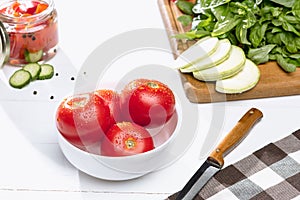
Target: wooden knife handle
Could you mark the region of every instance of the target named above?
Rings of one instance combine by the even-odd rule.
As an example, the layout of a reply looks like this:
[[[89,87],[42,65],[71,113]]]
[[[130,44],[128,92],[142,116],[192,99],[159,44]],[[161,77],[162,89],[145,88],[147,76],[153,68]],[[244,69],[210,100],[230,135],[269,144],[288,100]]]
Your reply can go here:
[[[263,113],[259,110],[255,108],[251,108],[248,112],[244,114],[244,115],[238,122],[235,126],[226,136],[219,144],[215,150],[211,153],[208,159],[219,165],[221,168],[224,164],[224,158],[234,147],[238,145],[247,134],[254,124],[263,117]]]

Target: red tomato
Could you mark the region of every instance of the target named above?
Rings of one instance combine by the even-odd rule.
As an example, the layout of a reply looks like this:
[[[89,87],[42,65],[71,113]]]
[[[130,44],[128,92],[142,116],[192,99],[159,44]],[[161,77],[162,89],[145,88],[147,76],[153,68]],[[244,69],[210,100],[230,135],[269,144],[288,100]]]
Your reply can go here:
[[[108,156],[127,156],[141,153],[149,151],[154,149],[153,139],[148,131],[143,127],[133,123],[129,122],[119,122],[111,127],[107,133],[106,132],[106,137],[102,140],[101,147],[101,155]]]
[[[114,123],[113,117],[111,118],[109,106],[105,102],[101,97],[92,93],[87,93],[85,94],[75,95],[68,98],[63,101],[60,105],[57,110],[56,117],[56,125],[60,133],[71,143],[76,146],[81,148],[87,146],[100,142],[104,135]]]
[[[114,122],[116,122],[120,120],[120,112],[121,114],[120,107],[120,95],[116,92],[112,90],[106,89],[99,89],[101,90],[96,90],[95,93],[97,95],[104,99],[104,100],[109,107],[110,109],[111,118],[115,119],[114,120]]]
[[[127,121],[132,121],[142,126],[153,127],[157,127],[166,123],[171,117],[174,113],[175,109],[175,98],[173,93],[170,88],[164,84],[160,82],[155,80],[141,79],[137,79],[127,84],[122,92],[121,97],[121,108],[123,116]]]

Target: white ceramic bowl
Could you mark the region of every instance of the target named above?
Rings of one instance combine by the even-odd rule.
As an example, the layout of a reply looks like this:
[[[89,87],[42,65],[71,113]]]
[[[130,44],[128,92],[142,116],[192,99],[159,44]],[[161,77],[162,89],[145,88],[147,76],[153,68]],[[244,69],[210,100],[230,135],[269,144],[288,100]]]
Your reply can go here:
[[[169,159],[170,157],[169,147],[174,141],[179,131],[180,123],[182,121],[181,116],[181,110],[177,105],[175,113],[165,125],[161,127],[153,129],[148,129],[153,138],[155,147],[153,150],[143,153],[130,156],[118,157],[113,157],[103,156],[91,153],[89,153],[78,148],[69,143],[62,135],[58,133],[58,138],[59,144],[66,158],[78,169],[90,175],[101,179],[110,180],[126,180],[136,178],[164,167],[170,164],[173,161]]]

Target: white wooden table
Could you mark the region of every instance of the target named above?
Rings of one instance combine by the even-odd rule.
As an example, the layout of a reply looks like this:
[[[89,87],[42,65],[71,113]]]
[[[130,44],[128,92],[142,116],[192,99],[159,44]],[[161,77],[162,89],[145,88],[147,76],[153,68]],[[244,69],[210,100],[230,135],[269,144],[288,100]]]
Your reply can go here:
[[[62,93],[58,92],[56,86],[46,88],[36,85],[40,92],[38,97],[33,97],[29,95],[16,95],[7,90],[0,95],[0,157],[1,161],[0,170],[0,199],[28,199],[32,200],[39,199],[56,199],[91,200],[95,199],[114,200],[157,200],[161,200],[180,189],[203,161],[204,157],[199,154],[204,139],[208,132],[207,127],[213,123],[210,116],[212,108],[224,110],[223,122],[221,127],[219,136],[223,135],[229,131],[243,114],[251,107],[259,108],[264,114],[263,120],[259,122],[239,147],[224,159],[227,166],[269,143],[282,138],[300,128],[300,96],[285,97],[198,105],[200,126],[198,136],[185,154],[172,165],[162,170],[155,172],[134,180],[118,182],[105,181],[91,177],[79,171],[67,161],[58,146],[54,121],[54,112],[59,102],[65,93],[72,92],[72,83],[64,82],[65,86]],[[98,1],[94,0],[76,1],[67,0],[61,1],[55,0],[59,16],[60,53],[55,62],[61,63],[66,68],[60,71],[67,73],[66,80],[77,73],[87,57],[92,51],[104,42],[117,35],[129,31],[145,28],[164,28],[156,0],[132,0]],[[164,54],[159,59],[166,63],[174,58],[169,54]],[[134,64],[140,62],[138,56],[129,61]],[[51,100],[48,95],[53,94],[55,98]],[[220,136],[212,139],[219,140]]]

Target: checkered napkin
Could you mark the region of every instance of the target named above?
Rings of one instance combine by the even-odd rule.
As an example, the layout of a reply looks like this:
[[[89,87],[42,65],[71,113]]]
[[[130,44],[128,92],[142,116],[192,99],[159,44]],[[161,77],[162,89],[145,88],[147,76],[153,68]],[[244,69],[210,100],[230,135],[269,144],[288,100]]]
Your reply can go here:
[[[195,200],[209,199],[210,200],[249,200],[281,200],[300,199],[300,129],[292,134],[274,143],[271,143],[243,159],[225,168],[216,174],[212,178],[203,188],[195,198]],[[178,193],[176,193],[165,200],[175,200]]]

